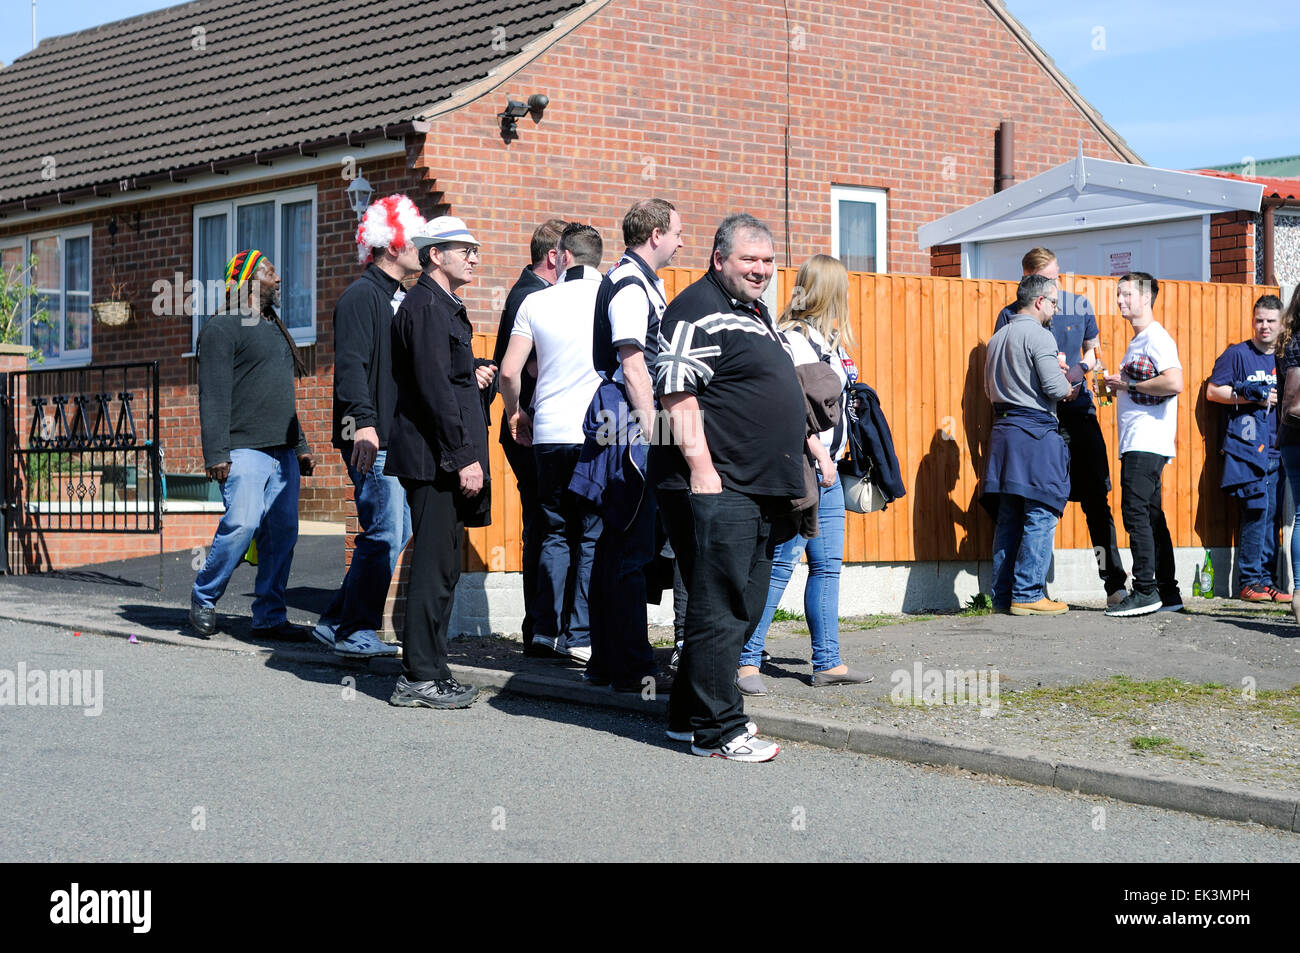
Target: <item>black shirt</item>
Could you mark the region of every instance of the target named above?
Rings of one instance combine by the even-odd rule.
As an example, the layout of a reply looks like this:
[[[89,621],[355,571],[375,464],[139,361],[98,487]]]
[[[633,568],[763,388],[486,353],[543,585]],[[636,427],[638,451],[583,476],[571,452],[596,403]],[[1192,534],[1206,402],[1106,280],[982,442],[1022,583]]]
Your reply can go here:
[[[806,434],[805,399],[788,348],[761,302],[748,306],[731,297],[712,270],[675,297],[663,314],[655,373],[656,395],[695,394],[712,460],[724,487],[755,496],[798,498],[804,493],[803,457]],[[652,449],[657,486],[681,491],[689,487],[689,468],[677,447],[657,445]]]
[[[350,452],[352,440],[343,436],[345,429],[352,433],[366,427],[377,428],[380,450],[388,446],[388,431],[396,398],[391,366],[391,323],[396,306],[394,300],[400,288],[400,282],[371,262],[359,278],[346,289],[336,304],[333,315],[335,356],[333,398],[333,447]]]
[[[205,468],[230,461],[230,450],[294,448],[299,455],[310,452],[296,413],[293,356],[285,336],[272,320],[261,315],[255,320],[237,313],[214,315],[203,328],[198,341],[198,372],[201,430]]]
[[[499,369],[509,344],[516,316],[525,298],[532,292],[550,287],[550,283],[537,275],[530,266],[523,269],[507,296],[501,317],[492,361]],[[519,407],[531,412],[536,380],[525,366],[520,383]],[[503,409],[499,440],[503,444],[514,442],[510,435]],[[499,373],[494,376],[489,392],[485,396],[489,405],[499,390]]]

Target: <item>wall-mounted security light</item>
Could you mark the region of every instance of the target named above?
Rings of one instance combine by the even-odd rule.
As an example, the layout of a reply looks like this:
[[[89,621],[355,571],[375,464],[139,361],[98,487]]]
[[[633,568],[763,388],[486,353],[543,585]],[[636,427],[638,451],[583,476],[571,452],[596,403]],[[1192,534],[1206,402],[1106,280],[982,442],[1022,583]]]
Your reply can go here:
[[[530,115],[535,123],[540,122],[544,111],[549,104],[549,98],[543,94],[533,94],[528,99],[526,103],[508,98],[506,109],[498,115],[502,138],[507,142],[518,137],[517,130],[517,120],[526,115]]]

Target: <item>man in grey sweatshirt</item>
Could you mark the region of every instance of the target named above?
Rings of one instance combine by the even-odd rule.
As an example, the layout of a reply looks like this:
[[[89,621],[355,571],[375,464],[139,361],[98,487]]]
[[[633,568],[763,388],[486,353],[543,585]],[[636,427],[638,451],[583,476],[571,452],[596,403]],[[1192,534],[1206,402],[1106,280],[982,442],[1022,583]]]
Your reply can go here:
[[[1059,358],[1055,339],[1048,328],[1059,294],[1056,283],[1041,275],[1027,275],[1017,289],[1016,314],[989,342],[985,366],[985,391],[994,406],[995,418],[980,501],[997,520],[993,550],[993,601],[995,608],[1018,615],[1059,615],[1067,611],[1067,605],[1047,599],[1045,585],[1055,527],[1069,495],[1068,452],[1057,426],[1056,403],[1075,394],[1078,385],[1067,380],[1065,362]]]

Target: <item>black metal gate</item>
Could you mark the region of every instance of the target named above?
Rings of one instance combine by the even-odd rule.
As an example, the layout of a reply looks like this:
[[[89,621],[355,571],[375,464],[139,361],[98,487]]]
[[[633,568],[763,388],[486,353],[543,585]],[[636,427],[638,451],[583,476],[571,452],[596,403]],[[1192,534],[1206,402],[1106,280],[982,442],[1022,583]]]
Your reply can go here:
[[[0,455],[4,471],[0,494],[6,564],[11,551],[10,540],[15,534],[80,533],[161,533],[164,489],[159,429],[159,385],[158,362],[138,362],[69,369],[32,370],[10,373],[3,391],[3,445]]]

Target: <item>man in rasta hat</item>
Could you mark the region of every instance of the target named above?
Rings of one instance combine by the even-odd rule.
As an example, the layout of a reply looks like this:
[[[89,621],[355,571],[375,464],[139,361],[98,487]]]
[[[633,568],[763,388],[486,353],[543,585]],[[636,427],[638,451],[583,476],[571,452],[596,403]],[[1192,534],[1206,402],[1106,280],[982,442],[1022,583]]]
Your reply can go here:
[[[304,375],[306,366],[276,310],[280,297],[280,279],[272,263],[258,250],[240,251],[227,266],[226,281],[231,307],[207,321],[198,341],[200,419],[205,468],[208,476],[220,483],[226,510],[192,590],[190,621],[205,638],[217,631],[216,606],[237,564],[255,538],[259,548],[251,635],[255,638],[300,641],[310,638],[306,630],[287,622],[284,595],[297,536],[300,474],[311,475],[315,465],[296,413],[294,377]]]

